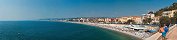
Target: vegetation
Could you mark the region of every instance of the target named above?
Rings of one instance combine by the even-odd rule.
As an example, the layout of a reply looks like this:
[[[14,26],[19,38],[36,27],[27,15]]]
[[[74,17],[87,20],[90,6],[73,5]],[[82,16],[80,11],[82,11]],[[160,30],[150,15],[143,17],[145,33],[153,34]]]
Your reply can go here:
[[[155,16],[162,16],[162,12],[167,11],[177,10],[177,3],[173,3],[172,5],[161,9],[155,12]],[[177,13],[174,13],[174,17],[171,18],[167,17],[161,17],[160,20],[160,24],[169,23],[175,24],[177,21]]]
[[[126,24],[136,24],[136,22],[135,21],[130,19],[130,20],[127,21]]]
[[[174,17],[170,18],[172,24],[175,24],[177,21],[177,13],[174,13]]]
[[[177,8],[177,3],[173,3],[171,6],[167,7],[161,9],[156,12],[155,11],[155,16],[161,16],[162,14],[162,12],[167,11],[176,10]]]
[[[148,24],[153,21],[152,20],[151,18],[150,18],[145,18],[147,19],[143,19],[143,24]]]
[[[171,21],[169,17],[165,16],[163,17],[161,17],[160,20],[160,24],[166,24],[171,22],[169,21]]]

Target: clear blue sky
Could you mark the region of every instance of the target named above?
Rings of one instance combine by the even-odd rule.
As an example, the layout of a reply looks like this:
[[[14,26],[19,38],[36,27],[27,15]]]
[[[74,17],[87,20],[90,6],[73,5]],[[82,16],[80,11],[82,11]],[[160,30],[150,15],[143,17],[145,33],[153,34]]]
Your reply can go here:
[[[27,20],[34,19],[51,18],[62,18],[79,17],[114,17],[125,16],[129,16],[140,15],[146,13],[151,10],[155,11],[161,8],[162,8],[166,7],[170,5],[174,2],[177,2],[177,1],[173,0],[0,0],[0,20]]]

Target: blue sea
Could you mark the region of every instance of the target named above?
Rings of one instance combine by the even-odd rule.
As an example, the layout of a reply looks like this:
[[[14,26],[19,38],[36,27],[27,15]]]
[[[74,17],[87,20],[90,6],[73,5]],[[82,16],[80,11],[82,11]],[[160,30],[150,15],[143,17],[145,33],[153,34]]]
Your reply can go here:
[[[132,36],[121,33],[114,31],[101,28],[87,25],[79,24],[69,23],[61,22],[57,22],[41,21],[0,21],[0,40],[139,40],[139,39]]]

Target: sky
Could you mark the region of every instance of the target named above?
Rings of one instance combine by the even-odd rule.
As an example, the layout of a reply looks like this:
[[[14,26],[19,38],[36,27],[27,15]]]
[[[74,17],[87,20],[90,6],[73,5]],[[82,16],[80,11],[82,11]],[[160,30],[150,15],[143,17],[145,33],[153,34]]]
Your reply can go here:
[[[171,5],[172,3],[177,2],[177,0],[0,0],[0,20],[31,20],[36,19],[53,18],[65,18],[82,17],[112,17],[129,16],[141,16],[141,15],[146,13],[150,11],[156,11],[160,9]]]

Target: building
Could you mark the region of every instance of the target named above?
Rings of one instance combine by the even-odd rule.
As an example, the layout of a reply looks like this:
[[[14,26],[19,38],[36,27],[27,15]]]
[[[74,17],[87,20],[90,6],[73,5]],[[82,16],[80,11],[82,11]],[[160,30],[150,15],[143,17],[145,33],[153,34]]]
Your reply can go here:
[[[162,16],[168,16],[170,18],[174,16],[175,15],[173,14],[177,12],[177,10],[173,10],[171,11],[164,11],[162,14]]]
[[[104,18],[99,18],[97,19],[98,23],[104,23],[105,22]]]
[[[99,18],[89,18],[89,22],[90,22],[94,23],[99,21],[97,19]]]
[[[119,21],[122,23],[124,23],[128,21],[129,20],[133,20],[137,23],[135,24],[141,24],[142,23],[142,19],[141,16],[127,16],[119,18],[118,22]]]
[[[135,21],[137,25],[138,24],[141,24],[142,23],[142,19],[141,16],[131,16],[131,19]]]
[[[158,17],[153,17],[152,20],[151,24],[152,23],[159,23],[161,21],[159,21],[161,16],[156,16]]]
[[[143,19],[147,18],[151,18],[155,17],[155,14],[152,12],[150,12],[146,14],[143,14]]]
[[[89,19],[87,18],[74,18],[68,21],[80,22],[89,22]]]
[[[142,22],[143,24],[143,20],[144,20],[149,18],[153,20],[149,23],[147,24],[150,24],[154,22],[158,22],[159,21],[157,17],[155,17],[155,15],[151,10],[149,13],[145,14],[143,14],[142,18]]]
[[[111,21],[113,23],[119,23],[119,19],[117,18],[112,18]]]
[[[120,17],[119,20],[119,22],[124,23],[128,21],[130,19],[132,19],[130,17],[126,16],[122,17]]]
[[[110,23],[112,21],[111,18],[105,18],[105,23]]]

